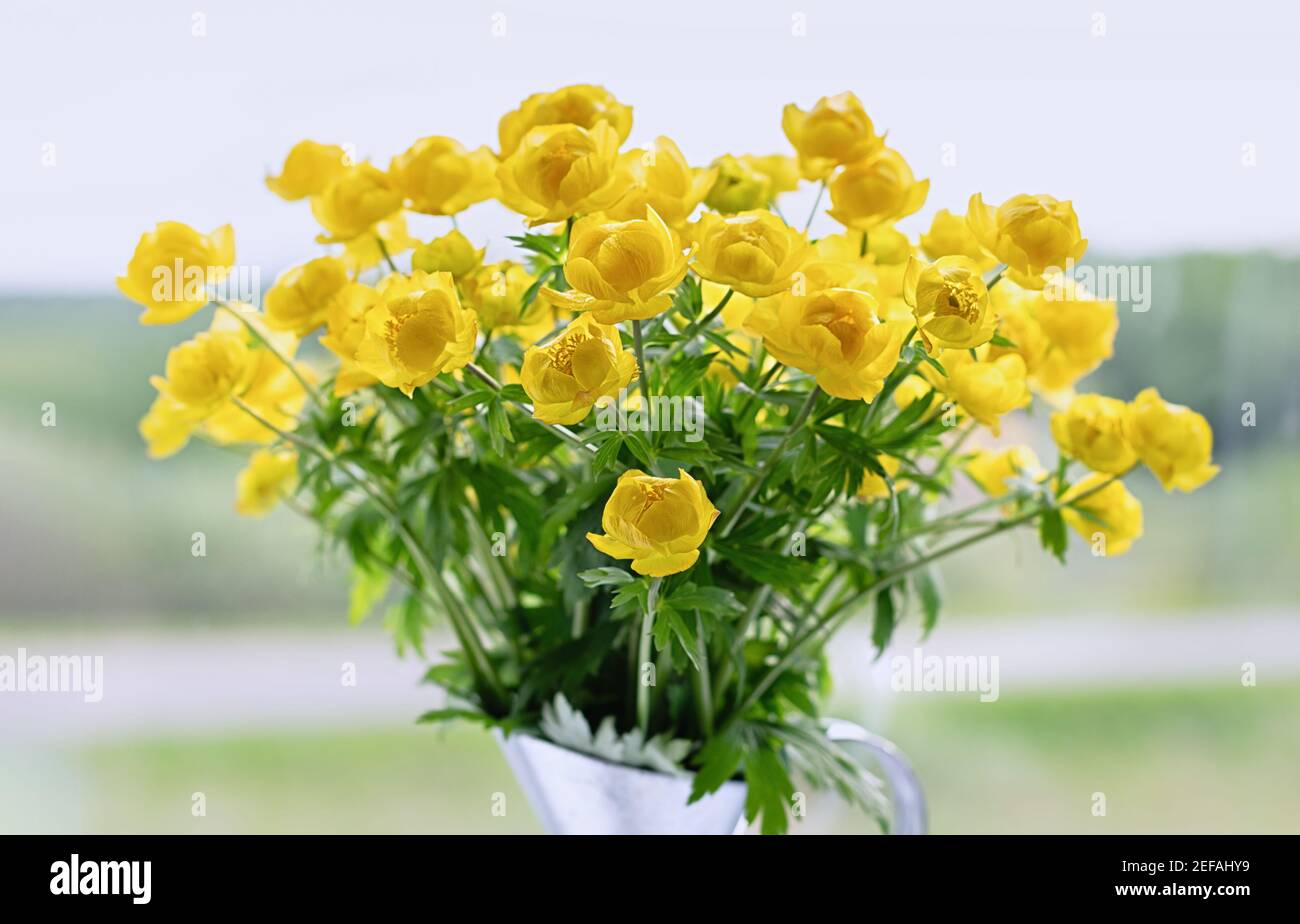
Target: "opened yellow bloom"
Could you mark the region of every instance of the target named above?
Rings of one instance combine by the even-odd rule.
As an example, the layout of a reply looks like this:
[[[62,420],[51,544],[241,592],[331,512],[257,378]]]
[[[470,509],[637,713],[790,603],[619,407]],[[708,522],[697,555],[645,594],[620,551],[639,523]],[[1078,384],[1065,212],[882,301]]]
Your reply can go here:
[[[603,535],[588,533],[587,538],[599,551],[618,559],[630,559],[633,572],[660,578],[692,568],[700,556],[698,550],[719,512],[710,502],[702,484],[680,468],[678,478],[653,477],[638,470],[629,470],[621,476],[603,511],[602,520]]]
[[[717,168],[691,168],[676,144],[669,138],[661,135],[650,150],[635,149],[622,155],[621,162],[633,185],[608,211],[609,217],[618,220],[640,219],[645,216],[647,206],[653,208],[669,226],[679,228],[685,224],[712,186],[717,176]]]
[[[1065,411],[1054,412],[1051,417],[1051,433],[1057,445],[1063,453],[1079,461],[1094,471],[1118,475],[1126,472],[1137,462],[1137,456],[1125,433],[1126,404],[1120,400],[1096,394],[1084,394],[1076,397]]]
[[[298,481],[298,454],[291,450],[275,452],[260,448],[251,455],[248,464],[237,476],[235,509],[240,515],[258,517],[268,513],[283,499],[293,493]]]
[[[792,229],[777,216],[765,210],[753,210],[725,217],[706,212],[691,227],[691,234],[698,247],[692,266],[699,276],[756,298],[787,291],[809,252],[806,236]]]
[[[497,196],[499,191],[495,175],[498,162],[494,154],[485,146],[471,152],[455,139],[442,136],[429,136],[419,140],[404,153],[392,159],[388,173],[394,187],[405,199],[411,210],[428,215],[454,215],[474,204]]]
[[[1019,355],[1011,354],[989,359],[987,349],[980,349],[973,358],[968,349],[942,351],[938,357],[947,374],[943,375],[927,364],[920,368],[924,377],[958,404],[962,410],[990,430],[993,435],[1000,435],[1000,417],[1012,410],[1028,405],[1031,400],[1025,363]]]
[[[146,309],[139,317],[140,324],[151,325],[175,323],[186,319],[204,307],[210,301],[208,288],[225,277],[235,261],[234,231],[228,224],[206,235],[181,222],[159,222],[154,230],[142,235],[128,264],[125,275],[116,279],[118,290]]]
[[[1074,398],[1073,387],[1078,379],[1090,372],[1111,353],[1118,320],[1114,303],[1083,299],[1072,302],[1047,303],[1042,293],[1022,289],[1009,280],[1003,280],[990,292],[992,304],[999,316],[999,333],[1014,346],[991,346],[990,358],[1015,352],[1025,360],[1031,386],[1057,407],[1064,407]]]
[[[232,331],[206,331],[169,350],[165,365],[165,377],[154,376],[150,380],[159,393],[183,407],[198,420],[210,415],[230,398],[243,392],[255,370],[254,357],[240,334]]]
[[[1115,480],[1097,490],[1098,486],[1106,483],[1111,476],[1093,472],[1073,485],[1061,496],[1062,515],[1065,522],[1091,544],[1098,553],[1110,556],[1124,554],[1143,533],[1143,512],[1141,504],[1128,490],[1122,481]],[[1089,497],[1082,496],[1095,490]]]
[[[600,213],[579,220],[572,226],[564,276],[572,289],[566,292],[544,289],[545,294],[554,301],[575,311],[590,311],[599,322],[610,324],[628,320],[643,320],[655,316],[672,304],[672,291],[685,276],[689,254],[684,252],[679,237],[650,206],[644,218],[627,221],[611,221]]]
[[[867,158],[851,163],[833,177],[828,186],[832,206],[828,213],[847,227],[868,232],[881,225],[893,222],[916,212],[922,207],[928,194],[929,180],[916,181],[911,169],[898,152],[888,148],[882,148]]]
[[[1166,402],[1154,387],[1144,389],[1127,407],[1124,422],[1124,432],[1139,459],[1155,474],[1166,491],[1177,490],[1191,492],[1212,479],[1219,472],[1219,466],[1211,464],[1213,436],[1209,423],[1203,416],[1187,407]]]
[[[320,338],[322,344],[339,358],[339,367],[334,380],[334,395],[343,397],[378,381],[374,375],[361,367],[356,359],[358,349],[366,336],[366,313],[382,299],[381,291],[359,283],[350,283],[338,292],[331,301],[326,320],[328,330]]]
[[[457,279],[467,276],[480,266],[485,252],[485,248],[476,249],[468,238],[458,230],[454,229],[446,234],[416,248],[412,258],[412,268],[430,273],[447,272]]]
[[[708,189],[705,202],[708,207],[725,214],[765,208],[781,193],[796,189],[798,182],[797,168],[791,159],[780,155],[757,156],[749,155],[738,156],[724,155],[714,160],[712,167],[714,181]]]
[[[991,310],[989,293],[975,262],[964,256],[945,256],[928,265],[914,258],[909,260],[904,279],[904,298],[914,314],[919,331],[928,348],[963,349],[973,348],[988,342],[997,330],[997,315]]]
[[[291,332],[301,337],[308,334],[325,323],[333,297],[350,282],[344,263],[338,258],[325,256],[292,268],[281,275],[265,296],[264,303],[267,325],[274,330]]]
[[[528,218],[532,225],[565,220],[571,216],[600,211],[611,206],[627,192],[632,180],[625,170],[619,168],[619,135],[606,122],[599,122],[590,130],[571,124],[548,125],[531,129],[511,155],[500,164],[496,174],[501,188],[500,199],[506,206]]]
[[[313,214],[327,233],[316,238],[323,243],[346,242],[370,231],[376,224],[399,210],[402,205],[402,196],[395,188],[387,175],[369,163],[362,163],[337,176],[311,203]]]
[[[350,165],[348,155],[341,146],[323,144],[310,140],[304,140],[293,147],[287,156],[281,174],[277,177],[268,177],[265,181],[268,188],[279,197],[288,201],[295,201],[320,194],[333,180],[347,170]]]
[[[525,352],[521,373],[521,383],[534,405],[533,417],[541,421],[554,424],[574,424],[584,419],[598,400],[604,397],[615,398],[637,375],[636,360],[631,350],[623,349],[617,327],[600,323],[585,313],[567,325],[563,331],[545,346],[532,346]]]
[[[523,101],[518,109],[503,116],[498,125],[501,158],[505,158],[516,150],[526,134],[535,127],[565,124],[572,124],[584,129],[591,129],[603,123],[612,129],[619,145],[627,139],[632,126],[632,108],[621,103],[603,87],[592,85],[572,85],[551,92],[534,94]]]
[[[921,234],[919,243],[922,250],[929,259],[934,260],[947,256],[964,256],[975,262],[982,272],[992,269],[1000,262],[985,251],[972,231],[964,215],[956,215],[946,209],[941,209],[933,217],[929,230]]]
[[[1004,496],[1009,490],[1009,482],[1024,477],[1037,481],[1045,477],[1047,473],[1032,448],[1025,445],[1015,445],[999,451],[984,449],[976,450],[973,456],[963,467],[966,473],[984,493],[995,498]]]
[[[401,294],[384,293],[382,300],[365,313],[365,334],[356,351],[356,360],[361,369],[374,376],[387,386],[397,388],[410,398],[414,390],[440,374],[462,368],[472,359],[478,330],[474,313],[461,305],[452,277],[447,273],[428,274],[416,271],[411,278],[412,290]]]
[[[793,103],[784,108],[782,122],[783,131],[799,155],[800,166],[807,179],[824,179],[837,165],[853,163],[869,157],[883,146],[883,138],[876,135],[873,124],[856,95],[847,92],[821,99],[806,113]]]
[[[1113,346],[1119,323],[1116,302],[1099,300],[1079,287],[1071,284],[1052,296],[1038,299],[1033,302],[1036,320],[1054,349],[1060,352],[1066,365],[1086,373],[1113,355]]]
[[[209,330],[215,333],[228,333],[240,337],[250,352],[252,369],[247,383],[238,394],[241,402],[269,424],[270,429],[231,401],[226,401],[207,417],[203,424],[203,433],[218,444],[248,443],[270,443],[278,437],[276,431],[293,430],[297,425],[297,415],[306,403],[307,395],[303,385],[282,359],[292,362],[298,346],[298,337],[292,333],[272,331],[265,315],[258,313],[253,306],[240,303],[229,303],[224,309],[215,313]],[[308,367],[298,364],[294,369],[304,378],[312,382],[313,374]],[[265,347],[264,342],[273,345],[275,352]],[[258,333],[250,332],[247,325],[251,325]],[[243,320],[232,316],[236,311]]]
[[[1016,195],[995,209],[985,204],[980,193],[970,199],[967,212],[967,220],[971,230],[985,251],[1007,266],[1011,279],[1028,288],[1043,288],[1045,272],[1065,270],[1068,260],[1078,260],[1083,256],[1088,242],[1081,237],[1077,216],[1071,203],[1046,195]]]

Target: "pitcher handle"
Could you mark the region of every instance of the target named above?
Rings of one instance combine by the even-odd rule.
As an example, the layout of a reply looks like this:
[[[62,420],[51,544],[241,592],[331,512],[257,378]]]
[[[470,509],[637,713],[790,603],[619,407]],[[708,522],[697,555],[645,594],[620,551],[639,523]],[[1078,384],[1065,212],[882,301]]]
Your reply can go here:
[[[882,771],[890,791],[892,808],[892,816],[889,833],[896,835],[917,835],[927,833],[928,827],[925,799],[919,780],[906,757],[898,747],[891,742],[868,731],[855,723],[837,719],[829,719],[824,730],[829,739],[843,746],[861,761],[864,757]]]

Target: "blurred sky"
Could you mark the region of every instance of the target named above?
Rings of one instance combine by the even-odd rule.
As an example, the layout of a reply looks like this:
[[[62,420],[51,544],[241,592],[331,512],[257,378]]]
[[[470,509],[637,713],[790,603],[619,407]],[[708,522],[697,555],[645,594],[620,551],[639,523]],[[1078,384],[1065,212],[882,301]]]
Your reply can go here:
[[[179,219],[206,231],[229,220],[236,225],[240,263],[261,265],[267,274],[313,254],[314,224],[304,203],[285,204],[260,183],[302,137],[350,144],[381,166],[420,135],[448,134],[474,146],[496,143],[496,121],[529,93],[575,82],[601,82],[635,108],[634,145],[669,133],[695,163],[722,153],[789,151],[780,127],[781,106],[852,88],[878,125],[933,187],[926,209],[904,226],[914,229],[939,207],[962,209],[973,191],[997,202],[1016,192],[1046,192],[1074,200],[1094,252],[1137,254],[1196,248],[1300,249],[1297,99],[1300,4],[1276,2],[911,2],[592,2],[258,2],[254,0],[107,3],[6,0],[0,11],[0,86],[5,87],[0,116],[0,291],[94,291],[109,289],[142,232],[161,219]],[[472,211],[463,224],[480,238],[518,232],[518,219],[489,204]],[[786,214],[806,215],[810,190],[792,202]],[[956,144],[957,166],[943,165],[944,144]],[[1242,165],[1246,144],[1254,145],[1256,166]]]

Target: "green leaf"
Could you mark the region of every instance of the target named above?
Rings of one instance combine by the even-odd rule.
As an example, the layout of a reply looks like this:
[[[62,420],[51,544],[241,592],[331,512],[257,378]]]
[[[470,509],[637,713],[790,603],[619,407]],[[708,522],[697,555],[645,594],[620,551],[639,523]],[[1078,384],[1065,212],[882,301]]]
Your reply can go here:
[[[578,577],[589,587],[609,586],[619,586],[633,582],[635,578],[626,571],[620,568],[611,566],[591,569],[579,573]]]
[[[488,405],[487,414],[487,421],[489,436],[493,450],[501,457],[505,458],[505,443],[514,441],[505,407],[498,399]]]
[[[592,460],[593,472],[598,473],[613,468],[617,462],[618,455],[624,441],[622,433],[616,432],[610,434],[598,450]]]
[[[882,654],[891,640],[896,624],[896,611],[891,587],[886,587],[877,592],[872,632],[872,639],[877,651],[877,658]]]
[[[941,605],[941,595],[931,568],[923,568],[915,573],[912,580],[922,607],[923,629],[923,638],[927,637],[937,623]]]
[[[500,392],[501,399],[506,401],[522,403],[527,403],[530,399],[527,393],[521,385],[513,383],[504,385]]]
[[[646,440],[639,433],[628,431],[622,434],[624,442],[635,457],[649,470],[654,467],[654,454]]]
[[[736,774],[744,754],[743,748],[738,736],[731,734],[716,737],[707,742],[698,755],[699,769],[695,776],[688,804],[696,802],[704,796],[716,791]]]
[[[1068,544],[1068,537],[1064,520],[1058,508],[1051,508],[1043,511],[1039,518],[1039,535],[1042,547],[1064,564]]]
[[[1000,334],[995,333],[991,339],[991,344],[998,347],[1017,349],[1017,345],[1012,341]]]
[[[745,760],[745,778],[748,789],[746,804],[746,820],[752,822],[761,815],[761,832],[766,835],[784,834],[788,827],[788,811],[794,791],[793,785],[777,750],[765,744],[747,753]]]
[[[390,575],[387,571],[357,563],[352,570],[352,580],[349,597],[349,624],[356,625],[363,621],[387,594],[390,583]]]

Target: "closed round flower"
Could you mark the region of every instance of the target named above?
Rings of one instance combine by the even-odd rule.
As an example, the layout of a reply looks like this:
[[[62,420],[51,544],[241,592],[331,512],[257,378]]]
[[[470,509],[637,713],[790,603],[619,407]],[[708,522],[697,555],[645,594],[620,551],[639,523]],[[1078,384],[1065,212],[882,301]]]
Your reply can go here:
[[[997,330],[997,315],[991,310],[989,293],[976,263],[965,256],[945,256],[928,265],[914,258],[909,261],[904,280],[904,298],[913,312],[918,329],[927,346],[949,349],[969,349],[987,343]]]
[[[800,165],[806,179],[823,179],[838,165],[851,163],[867,158],[883,146],[883,139],[875,134],[874,127],[857,96],[849,91],[833,96],[820,98],[812,109],[806,112],[793,103],[784,108],[782,122],[784,133],[799,155]]]
[[[897,152],[888,148],[882,148],[867,158],[851,163],[833,177],[828,186],[832,206],[828,214],[847,227],[868,232],[883,224],[894,222],[919,210],[928,196],[929,180],[916,181],[911,169]]]
[[[482,329],[492,331],[499,330],[514,334],[527,343],[531,343],[549,333],[555,326],[556,314],[551,300],[538,293],[526,307],[523,300],[536,278],[522,265],[509,260],[484,266],[465,279],[462,288],[465,303],[475,311]]]
[[[617,327],[599,323],[590,315],[580,315],[547,345],[530,347],[525,353],[521,373],[521,383],[534,405],[533,416],[542,422],[555,424],[574,424],[583,420],[601,397],[615,398],[637,376],[637,365],[633,352],[623,348]]]
[[[725,217],[710,213],[703,214],[690,230],[698,248],[691,267],[703,278],[728,286],[743,294],[757,298],[772,295],[789,289],[808,252],[807,239],[775,215],[765,210],[753,210]]]
[[[608,211],[609,217],[618,220],[638,219],[645,216],[647,206],[653,208],[669,226],[681,229],[704,198],[717,176],[717,168],[691,168],[676,144],[668,137],[660,136],[650,150],[635,149],[622,155],[621,161],[632,185]]]
[[[145,308],[138,321],[146,325],[169,324],[184,320],[203,308],[210,301],[208,287],[225,277],[235,260],[234,232],[230,225],[225,225],[209,234],[203,234],[181,222],[159,222],[154,230],[142,235],[128,264],[125,275],[116,279],[118,290]]]
[[[1045,275],[1048,270],[1064,271],[1068,259],[1079,260],[1086,250],[1087,241],[1081,237],[1077,216],[1070,201],[1059,201],[1050,195],[1016,195],[995,209],[985,204],[980,193],[970,199],[967,212],[967,220],[973,234],[987,252],[1006,265],[1012,279],[1026,288],[1042,289]]]
[[[977,359],[970,356],[969,351],[946,351],[940,355],[947,374],[941,388],[967,413],[978,422],[988,428],[994,436],[1000,435],[1000,417],[1012,410],[1028,405],[1031,400],[1025,363],[1021,357],[1015,354],[1004,355],[992,360]]]
[[[1065,411],[1054,412],[1051,417],[1051,434],[1061,451],[1096,472],[1118,475],[1126,472],[1137,462],[1137,456],[1125,433],[1126,404],[1120,400],[1096,394],[1084,394],[1076,397]]]
[[[572,85],[551,92],[534,94],[523,101],[518,109],[503,116],[498,125],[501,158],[505,158],[516,150],[523,138],[531,129],[542,126],[569,124],[590,130],[603,122],[613,130],[618,145],[627,140],[632,124],[632,108],[621,103],[605,88],[594,85]]]
[[[334,179],[311,203],[313,214],[327,233],[316,238],[323,243],[349,241],[371,230],[376,224],[401,208],[402,196],[393,186],[387,175],[369,163],[363,163],[346,171]]]
[[[1122,481],[1115,480],[1096,491],[1098,486],[1106,483],[1110,476],[1093,472],[1073,485],[1060,498],[1062,516],[1065,522],[1098,550],[1108,556],[1124,554],[1143,533],[1143,512],[1141,504],[1128,490]],[[1090,490],[1095,492],[1084,497]]]
[[[432,215],[454,215],[476,203],[496,197],[499,191],[495,175],[498,162],[494,154],[485,146],[471,152],[454,139],[442,136],[429,136],[419,140],[404,153],[392,159],[388,173],[393,186],[405,199],[408,207],[415,212]]]
[[[1127,406],[1124,421],[1124,432],[1139,458],[1157,477],[1166,491],[1177,490],[1190,492],[1214,478],[1220,467],[1211,463],[1213,436],[1209,423],[1203,416],[1187,407],[1166,402],[1155,388],[1146,388]]]
[[[412,256],[412,268],[430,273],[446,272],[458,279],[466,276],[473,272],[480,266],[485,252],[484,248],[476,249],[468,238],[458,230],[454,229],[446,234],[416,248]]]
[[[346,171],[349,165],[349,158],[341,146],[323,144],[310,140],[304,140],[293,147],[287,156],[279,176],[265,178],[266,186],[278,196],[288,201],[295,201],[319,194],[337,177]]]
[[[237,476],[235,509],[240,515],[257,517],[267,514],[283,499],[293,493],[298,481],[298,454],[292,450],[276,451],[260,449],[250,455],[248,464]]]
[[[973,457],[962,466],[966,473],[984,493],[995,498],[1008,494],[1010,481],[1026,477],[1036,481],[1046,476],[1046,472],[1032,448],[1025,445],[1015,445],[999,451],[984,449],[976,450]]]
[[[312,260],[283,273],[265,295],[264,304],[267,325],[274,330],[292,332],[299,336],[305,336],[326,322],[332,298],[349,282],[345,266],[339,258],[328,256]]]
[[[365,314],[365,335],[355,352],[358,365],[387,386],[397,388],[410,398],[414,389],[427,383],[439,374],[462,368],[472,359],[478,330],[474,313],[461,305],[452,277],[446,273],[428,274],[417,272],[411,278],[412,290],[403,294],[387,295]]]
[[[662,312],[672,304],[672,291],[685,276],[688,258],[677,235],[652,208],[648,207],[643,218],[623,222],[609,221],[602,213],[581,219],[572,226],[564,276],[572,289],[566,292],[545,289],[549,298],[576,311],[591,311],[598,321],[609,324],[627,320],[644,320]]]
[[[1054,349],[1060,351],[1068,365],[1085,373],[1094,369],[1113,354],[1113,346],[1119,323],[1116,302],[1100,300],[1076,286],[1070,284],[1059,293],[1048,290],[1043,297],[1034,301],[1035,315],[1039,325]]]
[[[599,551],[618,559],[630,559],[633,572],[660,578],[687,570],[699,559],[699,549],[719,512],[709,500],[702,484],[680,468],[678,478],[654,477],[638,470],[629,470],[621,476],[603,511],[602,520],[603,535],[588,533],[587,538]]]
[[[749,210],[765,208],[781,193],[796,189],[798,182],[798,172],[791,159],[776,155],[762,157],[723,155],[712,163],[713,179],[704,200],[708,207],[725,214],[732,214]]]
[[[165,377],[154,376],[150,381],[160,393],[180,405],[197,418],[205,417],[215,411],[229,398],[242,392],[255,370],[254,358],[240,333],[224,331],[206,331],[170,349],[165,364]]]
[[[500,164],[497,175],[501,190],[500,199],[506,206],[523,215],[533,224],[562,221],[576,215],[600,211],[613,205],[629,188],[632,180],[625,170],[619,170],[618,135],[606,122],[599,122],[590,130],[571,124],[548,125],[529,130],[513,153]]]
[[[920,235],[920,248],[929,259],[934,260],[947,256],[964,256],[974,261],[981,271],[992,270],[999,261],[990,256],[982,247],[972,231],[964,215],[956,215],[946,209],[941,209],[933,216],[929,230]]]

